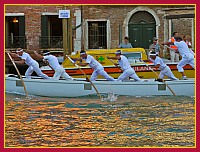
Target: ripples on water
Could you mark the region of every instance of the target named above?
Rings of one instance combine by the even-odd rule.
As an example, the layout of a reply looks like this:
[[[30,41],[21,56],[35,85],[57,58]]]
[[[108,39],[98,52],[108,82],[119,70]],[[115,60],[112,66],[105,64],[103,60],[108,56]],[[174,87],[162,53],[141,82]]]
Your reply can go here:
[[[130,97],[120,96],[115,102],[105,101],[100,101],[97,97],[75,98],[58,98],[32,97],[26,98],[23,96],[10,94],[6,94],[5,115],[5,143],[6,147],[72,147],[76,146],[105,147],[158,147],[191,147],[195,146],[195,103],[194,98],[188,97],[174,97],[170,96],[150,97]]]

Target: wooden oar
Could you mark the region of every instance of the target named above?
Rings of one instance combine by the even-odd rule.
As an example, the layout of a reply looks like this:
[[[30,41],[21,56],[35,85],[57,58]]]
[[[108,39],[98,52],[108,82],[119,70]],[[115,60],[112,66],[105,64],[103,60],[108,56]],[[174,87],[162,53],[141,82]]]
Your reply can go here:
[[[168,88],[175,97],[176,95],[169,85],[162,79],[162,81]],[[156,74],[154,75],[158,76],[156,77],[159,78],[159,75],[149,66],[142,60],[140,61],[143,61],[146,66],[149,67],[152,72]]]
[[[115,66],[121,69],[120,66],[116,65],[116,63],[111,59],[109,59]]]
[[[100,98],[101,99],[102,99],[101,96],[96,87],[92,82],[87,76],[85,72],[79,67],[81,66],[78,66],[67,54],[66,56],[78,69],[83,73],[87,80],[88,80],[95,90],[97,94]]]
[[[21,80],[22,84],[24,88],[25,94],[26,92],[26,97],[28,97],[28,92],[27,92],[25,84],[19,71],[14,61],[11,56],[7,51],[6,53],[8,54],[8,58],[9,57],[17,72]]]

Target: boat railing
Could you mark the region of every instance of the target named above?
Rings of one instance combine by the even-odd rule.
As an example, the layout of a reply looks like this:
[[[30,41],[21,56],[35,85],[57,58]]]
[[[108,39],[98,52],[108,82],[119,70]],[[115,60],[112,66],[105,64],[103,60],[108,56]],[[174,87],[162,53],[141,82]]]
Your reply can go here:
[[[7,50],[9,48],[26,48],[26,37],[24,36],[11,36],[13,35],[9,36],[6,38],[6,46]]]
[[[52,48],[63,48],[63,36],[41,36],[39,39],[40,47],[41,49]]]

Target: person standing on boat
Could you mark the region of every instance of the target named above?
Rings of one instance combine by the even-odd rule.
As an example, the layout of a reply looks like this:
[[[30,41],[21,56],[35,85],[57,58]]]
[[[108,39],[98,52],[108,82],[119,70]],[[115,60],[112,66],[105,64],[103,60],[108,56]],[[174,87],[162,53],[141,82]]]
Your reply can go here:
[[[17,54],[13,53],[11,53],[9,52],[12,57],[16,58],[20,58],[22,60],[18,61],[14,61],[15,63],[20,64],[24,64],[24,63],[28,65],[30,67],[26,70],[25,74],[26,78],[31,79],[31,75],[34,71],[38,74],[37,75],[45,79],[50,79],[46,74],[42,73],[41,68],[40,70],[38,62],[33,59],[28,53],[24,52],[22,48],[18,48],[16,51]]]
[[[136,81],[141,81],[139,77],[137,75],[134,70],[131,66],[128,60],[125,56],[121,54],[121,50],[117,50],[115,53],[116,56],[114,57],[108,57],[110,56],[106,57],[109,59],[113,59],[118,60],[118,63],[121,68],[123,71],[123,73],[118,77],[117,81],[121,81],[125,80],[130,77],[134,79]]]
[[[180,54],[182,57],[181,61],[178,63],[177,67],[178,71],[182,74],[182,79],[187,79],[186,75],[185,75],[183,67],[187,64],[191,65],[195,70],[194,61],[194,56],[189,49],[187,45],[182,39],[181,37],[177,37],[175,38],[176,40],[174,43],[175,47],[176,45],[178,49]]]
[[[49,51],[47,51],[43,52],[43,56],[37,53],[37,51],[34,51],[35,55],[40,59],[43,59],[43,61],[47,62],[51,68],[55,71],[54,75],[52,79],[55,80],[59,80],[60,76],[61,77],[65,78],[65,80],[73,80],[73,78],[68,75],[65,71],[63,67],[61,67],[61,66],[58,61],[58,60],[55,56],[51,55]]]
[[[80,54],[81,58],[79,59],[75,59],[81,61],[81,60],[85,60],[86,63],[80,63],[77,65],[82,66],[86,66],[88,65],[94,70],[92,74],[90,79],[91,81],[95,81],[98,75],[99,75],[103,76],[106,80],[111,81],[115,81],[115,79],[107,74],[104,70],[103,66],[96,60],[95,60],[93,56],[89,55],[84,51],[81,51]]]
[[[124,43],[122,43],[117,47],[120,48],[132,48],[134,47],[130,44],[132,43],[129,43],[129,38],[126,36],[124,39]]]
[[[169,66],[166,65],[161,58],[157,56],[156,52],[151,51],[149,54],[150,58],[148,59],[153,62],[155,66],[153,67],[158,67],[160,71],[161,71],[159,75],[159,79],[163,79],[165,75],[166,76],[167,76],[172,80],[178,80],[174,75],[169,67]]]

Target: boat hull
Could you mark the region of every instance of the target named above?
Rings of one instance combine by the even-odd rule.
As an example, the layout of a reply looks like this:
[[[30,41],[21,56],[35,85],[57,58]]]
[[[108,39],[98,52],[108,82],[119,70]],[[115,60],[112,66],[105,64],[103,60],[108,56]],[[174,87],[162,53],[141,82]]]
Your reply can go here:
[[[132,67],[140,78],[146,79],[155,78],[155,73],[152,72],[150,68],[144,65],[139,65],[135,66],[132,66]],[[112,66],[106,66],[108,67],[104,67],[105,71],[111,76],[115,78],[118,78],[120,74],[122,74],[123,71],[120,68]],[[75,78],[85,78],[85,77],[82,73],[78,68],[65,68],[65,71],[71,76]],[[194,78],[195,76],[195,71],[190,65],[186,65],[184,68],[186,76],[190,78]],[[172,71],[176,78],[181,78],[181,74],[178,72],[177,68],[177,64],[168,64],[168,65]],[[54,75],[54,71],[48,67],[46,68],[42,68],[42,72],[46,74],[51,77]],[[86,76],[91,76],[93,71],[90,67],[82,67],[82,70],[88,75]],[[155,72],[160,73],[160,70],[157,68],[153,68]],[[104,78],[100,76],[99,76],[98,78]]]
[[[43,96],[52,97],[77,97],[97,94],[94,89],[90,83],[85,81],[69,81],[63,80],[55,81],[51,80],[35,79],[24,79],[25,84],[29,95]],[[111,93],[119,95],[134,96],[142,96],[173,95],[171,92],[163,82],[158,82],[152,79],[140,82],[130,81],[125,82],[101,81],[95,81],[94,84],[101,95],[102,94],[106,94]],[[166,81],[166,82],[171,88],[175,93],[176,95],[187,96],[194,96],[195,88],[195,82],[193,78],[188,80]],[[6,77],[6,87],[5,85],[6,92],[15,93],[20,93],[24,94],[24,89],[20,79],[13,77]]]

